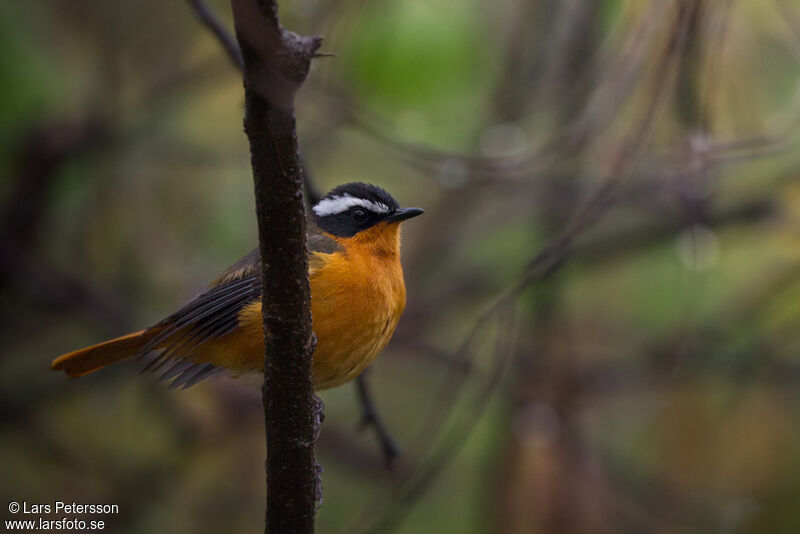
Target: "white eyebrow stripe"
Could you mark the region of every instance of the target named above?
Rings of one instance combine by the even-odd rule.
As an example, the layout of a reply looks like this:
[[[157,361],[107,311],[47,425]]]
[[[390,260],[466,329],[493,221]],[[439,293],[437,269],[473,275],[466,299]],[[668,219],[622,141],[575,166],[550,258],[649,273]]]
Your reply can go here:
[[[323,216],[337,214],[344,212],[354,206],[361,206],[375,213],[382,214],[390,213],[390,209],[386,204],[365,199],[354,197],[346,193],[342,196],[335,196],[324,199],[314,206],[313,210],[316,215],[321,217]]]

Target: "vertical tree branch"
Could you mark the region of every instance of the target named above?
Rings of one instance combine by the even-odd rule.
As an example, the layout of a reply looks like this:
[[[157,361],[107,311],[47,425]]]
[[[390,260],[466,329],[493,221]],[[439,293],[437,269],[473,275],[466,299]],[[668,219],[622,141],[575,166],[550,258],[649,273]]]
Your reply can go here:
[[[399,449],[377,410],[367,383],[366,373],[362,373],[356,379],[358,398],[362,408],[362,424],[372,426],[380,443],[386,465],[390,467],[399,454]],[[238,46],[226,29],[224,25],[204,0],[188,0],[197,17],[211,32],[226,52],[232,63],[240,70],[244,68],[242,56]],[[321,200],[323,194],[317,187],[301,157],[302,170],[305,189],[305,195],[308,202],[312,206]]]
[[[267,437],[267,496],[266,533],[313,533],[317,483],[317,475],[313,444],[317,427],[311,370],[311,358],[314,343],[310,310],[310,292],[306,251],[306,221],[302,190],[302,168],[298,152],[293,104],[295,94],[307,76],[311,61],[322,39],[302,37],[283,29],[279,22],[277,5],[274,0],[232,0],[235,29],[244,64],[245,112],[244,126],[250,145],[255,191],[262,269],[265,358],[263,395]]]

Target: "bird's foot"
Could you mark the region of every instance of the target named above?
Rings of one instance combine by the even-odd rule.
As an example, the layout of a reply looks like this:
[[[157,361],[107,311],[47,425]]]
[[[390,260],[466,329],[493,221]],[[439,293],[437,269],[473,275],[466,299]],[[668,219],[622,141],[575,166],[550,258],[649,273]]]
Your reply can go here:
[[[315,442],[319,439],[321,432],[321,427],[325,417],[324,412],[325,407],[323,402],[315,393],[312,398],[314,403],[313,410],[314,423],[313,424],[313,441]]]
[[[323,469],[321,465],[315,462],[315,496],[316,508],[318,509],[323,505],[322,477]]]

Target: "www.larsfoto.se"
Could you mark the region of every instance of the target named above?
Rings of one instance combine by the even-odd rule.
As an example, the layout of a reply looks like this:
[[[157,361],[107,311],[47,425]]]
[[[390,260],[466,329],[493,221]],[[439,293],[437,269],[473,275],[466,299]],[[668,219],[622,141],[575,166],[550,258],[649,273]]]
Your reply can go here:
[[[5,531],[26,530],[103,530],[105,527],[105,522],[101,520],[92,520],[88,521],[79,519],[64,518],[52,520],[45,519],[40,517],[36,519],[22,520],[4,520]]]

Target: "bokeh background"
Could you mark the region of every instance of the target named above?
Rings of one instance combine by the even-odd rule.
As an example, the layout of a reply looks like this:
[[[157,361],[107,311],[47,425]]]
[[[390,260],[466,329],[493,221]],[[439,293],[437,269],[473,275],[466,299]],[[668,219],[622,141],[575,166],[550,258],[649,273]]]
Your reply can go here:
[[[300,33],[325,36],[323,50],[336,56],[317,60],[297,103],[300,143],[310,172],[321,189],[357,179],[382,185],[404,205],[425,207],[427,214],[404,225],[404,257],[409,305],[392,342],[368,376],[378,408],[403,452],[389,471],[371,428],[360,428],[361,411],[353,385],[322,393],[328,413],[318,447],[326,497],[316,519],[321,533],[799,532],[800,515],[800,2],[792,0],[342,0],[282,0],[282,23]],[[154,323],[200,291],[208,280],[256,245],[255,223],[240,74],[185,0],[5,0],[0,5],[0,514],[8,520],[7,501],[115,503],[121,514],[106,517],[108,532],[258,532],[264,527],[264,430],[258,385],[222,378],[174,393],[129,361],[75,381],[49,371],[49,361],[59,354]],[[208,6],[231,28],[229,4],[214,0]]]

